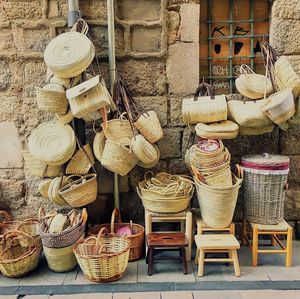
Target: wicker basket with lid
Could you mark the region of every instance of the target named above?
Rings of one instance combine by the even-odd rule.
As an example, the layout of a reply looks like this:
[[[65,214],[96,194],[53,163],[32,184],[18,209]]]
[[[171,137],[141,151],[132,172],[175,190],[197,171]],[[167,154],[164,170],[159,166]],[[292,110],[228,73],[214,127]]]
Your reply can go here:
[[[250,222],[262,224],[277,224],[283,220],[284,214],[285,187],[287,183],[288,174],[289,172],[290,158],[282,155],[270,155],[266,153],[262,155],[248,155],[242,157],[242,165],[244,169],[244,189],[245,211],[245,216]]]

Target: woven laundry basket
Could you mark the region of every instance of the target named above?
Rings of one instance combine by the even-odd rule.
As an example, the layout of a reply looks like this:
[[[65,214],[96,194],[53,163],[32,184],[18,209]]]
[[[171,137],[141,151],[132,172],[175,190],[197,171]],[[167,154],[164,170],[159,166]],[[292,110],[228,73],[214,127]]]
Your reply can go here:
[[[245,216],[250,222],[262,224],[277,224],[284,220],[284,207],[285,193],[284,189],[287,181],[289,170],[290,161],[289,157],[280,155],[273,155],[266,154],[262,155],[248,155],[242,157],[242,164],[244,171],[244,194]]]

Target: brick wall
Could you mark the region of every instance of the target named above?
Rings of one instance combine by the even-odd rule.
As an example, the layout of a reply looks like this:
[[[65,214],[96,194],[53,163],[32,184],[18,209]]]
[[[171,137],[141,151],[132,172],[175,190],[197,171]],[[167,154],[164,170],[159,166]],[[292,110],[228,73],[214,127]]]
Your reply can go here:
[[[161,159],[155,170],[178,172],[186,171],[182,154],[185,150],[188,136],[188,132],[181,120],[181,99],[194,92],[199,82],[199,25],[200,1],[178,0],[117,0],[116,15],[116,49],[118,70],[141,105],[147,109],[156,109],[163,126],[165,137],[159,144],[161,152]],[[26,145],[26,141],[32,129],[40,122],[49,119],[49,115],[38,111],[35,101],[34,86],[42,86],[46,75],[46,68],[43,62],[43,51],[51,38],[66,30],[67,0],[1,0],[0,5],[0,98],[1,102],[0,119],[0,179],[1,189],[0,206],[9,207],[17,217],[33,214],[40,205],[51,206],[46,200],[40,197],[37,191],[39,180],[32,177],[24,170],[20,149]],[[250,138],[242,137],[226,143],[235,161],[239,161],[240,156],[248,153],[281,152],[292,156],[291,189],[288,193],[287,216],[291,219],[300,218],[300,191],[298,187],[300,168],[300,148],[298,144],[299,132],[298,127],[293,127],[287,132],[274,131],[270,134]],[[271,32],[272,42],[280,53],[288,54],[296,68],[300,73],[300,51],[299,46],[300,8],[297,0],[286,1],[276,0],[273,6]],[[91,37],[96,47],[102,74],[106,80],[108,75],[106,8],[106,0],[79,0],[83,17],[89,22]],[[142,221],[143,212],[141,203],[134,192],[135,182],[145,171],[136,167],[131,175],[120,179],[121,201],[124,218],[130,218]],[[112,189],[113,175],[99,167],[99,199],[92,205],[91,210],[98,211],[91,216],[97,221],[107,221],[109,217],[107,211],[113,208]],[[93,137],[91,126],[87,124],[87,135],[90,142]]]

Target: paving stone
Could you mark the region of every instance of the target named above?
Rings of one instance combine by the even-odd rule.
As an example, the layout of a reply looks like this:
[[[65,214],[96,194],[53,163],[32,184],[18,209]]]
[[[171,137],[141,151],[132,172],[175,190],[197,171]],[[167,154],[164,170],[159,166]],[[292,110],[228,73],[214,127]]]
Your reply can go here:
[[[50,298],[50,295],[27,295],[23,298],[28,299],[46,299]],[[52,296],[51,298],[53,298]]]
[[[90,293],[88,294],[79,294],[61,295],[56,295],[49,297],[52,299],[74,299],[72,298],[81,299],[112,299],[114,294],[110,293]]]
[[[145,292],[139,293],[141,292],[136,292],[134,293],[117,293],[113,294],[113,299],[142,299],[140,298],[147,299],[159,299],[161,298],[159,292]]]
[[[175,291],[171,292],[162,292],[161,295],[161,299],[183,299],[181,298],[188,299],[194,299],[193,296],[192,292],[188,291],[174,292]]]
[[[240,299],[242,298],[240,292],[238,291],[229,291],[224,290],[220,291],[194,291],[193,294],[193,298],[196,299]]]
[[[300,295],[300,291],[294,292],[296,291],[288,291],[270,290],[248,290],[244,291],[240,291],[241,297],[243,299],[259,299],[269,297],[267,298],[278,299],[287,299],[285,298],[294,299],[298,299]]]

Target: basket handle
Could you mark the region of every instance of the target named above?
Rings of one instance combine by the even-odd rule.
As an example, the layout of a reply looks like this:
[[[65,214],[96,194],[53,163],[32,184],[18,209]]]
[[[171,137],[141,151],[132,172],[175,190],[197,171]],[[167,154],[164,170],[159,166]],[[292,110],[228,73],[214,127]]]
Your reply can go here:
[[[103,246],[101,243],[100,239],[106,232],[107,234],[107,229],[104,227],[102,227],[99,232],[96,238],[96,246],[95,253],[96,253],[100,252],[98,251],[102,249],[101,247]]]
[[[46,215],[45,210],[43,206],[41,206],[38,211],[38,219],[40,222],[44,219]]]
[[[244,64],[243,63],[240,67],[240,74],[255,74],[255,72],[248,66],[250,65]]]
[[[16,226],[16,230],[17,230],[25,224],[32,221],[37,221],[37,220],[33,218],[29,218],[27,219],[26,219],[21,222]]]
[[[73,26],[70,31],[76,31],[81,33],[85,35],[87,35],[88,31],[89,31],[89,27],[86,21],[82,19],[78,19],[76,23]]]
[[[11,215],[7,212],[2,210],[1,212],[0,210],[0,219],[4,218],[3,219],[3,220],[4,221],[0,220],[0,223],[5,222],[11,221],[12,219]]]
[[[22,231],[15,230],[13,231],[7,232],[7,233],[3,235],[3,241],[5,245],[5,250],[10,249],[8,248],[12,245],[13,241],[18,240],[24,242],[27,246],[28,247],[33,247],[35,243],[34,240],[34,238],[30,235]],[[11,237],[12,239],[9,245],[7,243],[8,239],[10,239]]]
[[[113,234],[115,234],[115,223],[122,223],[121,217],[119,209],[115,208],[112,213],[111,220],[110,232]]]
[[[85,207],[82,211],[81,220],[82,218],[82,224],[85,224],[88,218],[88,215],[87,210]]]
[[[238,164],[234,165],[236,166],[237,172],[237,177],[242,180],[243,180],[244,176],[244,172],[243,167]]]
[[[213,88],[210,84],[203,82],[198,86],[198,87],[194,94],[194,101],[197,101],[199,96],[208,96],[213,100],[215,99],[214,95]]]

